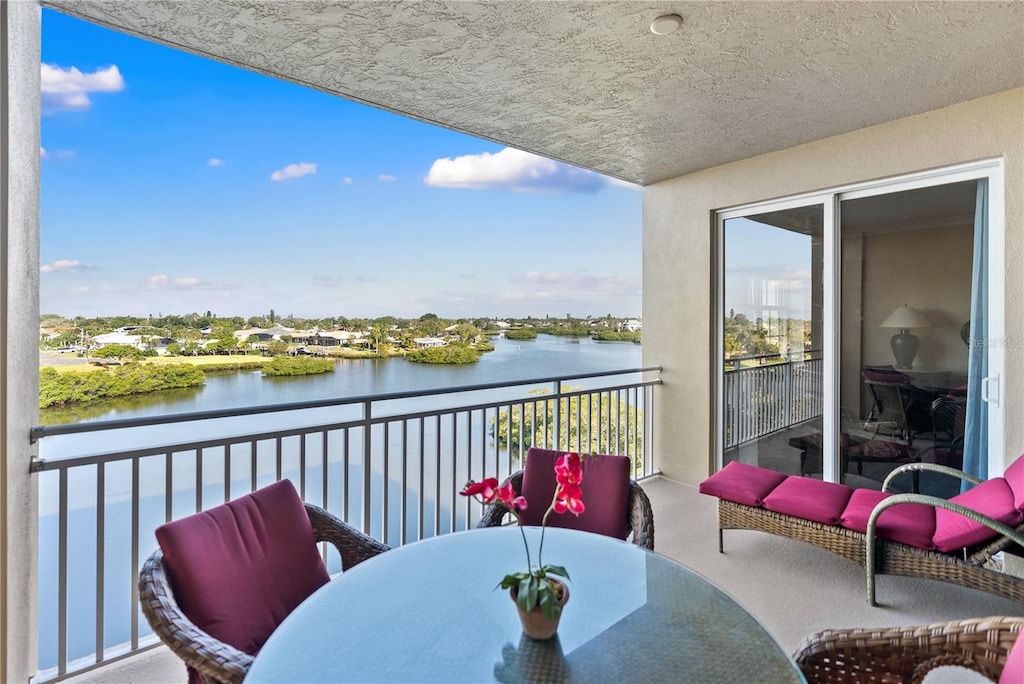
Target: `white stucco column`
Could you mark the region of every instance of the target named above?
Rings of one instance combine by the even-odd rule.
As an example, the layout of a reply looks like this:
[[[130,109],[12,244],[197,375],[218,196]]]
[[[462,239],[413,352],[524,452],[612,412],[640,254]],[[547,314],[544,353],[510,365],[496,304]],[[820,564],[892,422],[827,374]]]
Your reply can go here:
[[[0,480],[0,674],[0,682],[27,682],[37,666],[37,478],[28,472],[35,448],[29,441],[29,430],[38,420],[38,341],[40,154],[40,4],[35,0],[0,2],[0,118],[3,124],[0,140]]]

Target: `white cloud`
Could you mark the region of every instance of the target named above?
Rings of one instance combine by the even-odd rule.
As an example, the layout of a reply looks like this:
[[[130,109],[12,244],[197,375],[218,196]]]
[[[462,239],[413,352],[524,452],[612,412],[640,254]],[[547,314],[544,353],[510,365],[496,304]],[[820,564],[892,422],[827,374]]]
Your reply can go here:
[[[148,283],[151,288],[160,289],[177,289],[181,290],[204,289],[233,289],[233,288],[206,282],[194,277],[171,277],[165,274],[159,274],[151,276],[148,280]]]
[[[290,164],[281,169],[273,172],[270,177],[274,181],[280,181],[316,173],[317,169],[317,164],[305,162],[296,164]]]
[[[40,265],[40,273],[46,273],[62,271],[76,271],[90,269],[91,267],[82,263],[77,260],[57,260],[49,264]]]
[[[217,167],[222,167],[226,164],[224,161],[218,158],[210,158],[208,161],[208,166],[216,168]]]
[[[74,156],[74,151],[70,150],[48,150],[40,146],[40,157],[44,160],[69,159]]]
[[[478,190],[495,189],[542,194],[585,193],[594,193],[609,185],[610,180],[605,176],[512,148],[505,148],[498,152],[439,159],[435,160],[424,180],[426,184],[438,187],[474,189]]]
[[[63,110],[79,110],[88,109],[91,104],[88,94],[96,92],[117,92],[124,89],[125,82],[116,65],[85,74],[74,66],[66,69],[43,63],[41,67],[41,102],[43,113],[50,113]]]
[[[534,270],[512,280],[522,283],[537,293],[551,293],[564,292],[585,293],[589,295],[623,295],[638,294],[641,290],[641,284],[637,278],[613,275],[605,276],[597,276],[575,271],[565,272],[543,273]]]
[[[381,174],[377,177],[380,182],[393,182],[397,179],[395,176],[386,174]]]
[[[353,184],[354,180],[352,177],[344,177],[342,180],[343,184],[349,185]]]

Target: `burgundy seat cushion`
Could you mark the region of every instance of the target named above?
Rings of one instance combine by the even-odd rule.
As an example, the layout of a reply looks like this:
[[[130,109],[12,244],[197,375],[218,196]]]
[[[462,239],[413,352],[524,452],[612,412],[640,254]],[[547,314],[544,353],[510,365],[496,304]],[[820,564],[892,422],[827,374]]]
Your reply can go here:
[[[280,622],[309,595],[330,579],[317,549],[313,531],[303,504],[290,481],[282,480],[228,503],[161,526],[156,533],[175,598],[187,617],[209,635],[254,656]]]
[[[951,498],[950,500],[1013,527],[1020,523],[1022,514],[1014,505],[1014,493],[1003,478],[994,478],[978,485],[964,493]],[[941,551],[948,552],[974,545],[995,537],[998,533],[983,525],[957,513],[944,509],[936,509],[936,529],[933,539],[934,546]]]
[[[592,532],[624,540],[627,536],[627,517],[630,483],[630,460],[627,456],[605,455],[581,455],[581,466],[583,473],[581,488],[585,511],[578,517],[568,512],[560,514],[552,513],[548,518],[548,526]],[[552,502],[556,485],[554,466],[556,459],[567,452],[532,448],[528,452],[524,469],[521,495],[527,499],[528,507],[520,514],[523,525],[540,525],[544,514]]]
[[[935,529],[935,509],[929,506],[917,504],[900,504],[884,511],[878,520],[877,531],[879,536],[915,547],[929,550],[933,549],[932,539]],[[866,533],[869,518],[875,506],[892,494],[870,489],[855,489],[840,519],[840,524],[850,530]]]
[[[792,476],[786,479],[764,498],[764,508],[772,511],[826,524],[838,524],[854,490],[844,485],[831,483],[805,477]]]
[[[732,461],[719,471],[700,483],[699,492],[749,506],[762,507],[764,498],[789,476],[782,473],[764,468],[735,461]]]

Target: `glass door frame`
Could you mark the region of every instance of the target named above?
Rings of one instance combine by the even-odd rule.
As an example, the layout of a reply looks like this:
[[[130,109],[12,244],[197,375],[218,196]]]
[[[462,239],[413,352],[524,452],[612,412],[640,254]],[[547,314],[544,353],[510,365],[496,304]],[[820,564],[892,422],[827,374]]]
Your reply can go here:
[[[839,247],[840,203],[844,201],[972,180],[988,179],[988,236],[989,292],[988,339],[983,342],[987,347],[989,373],[985,398],[989,405],[988,442],[990,446],[988,468],[990,478],[1003,473],[1003,394],[1005,330],[1005,228],[1004,163],[1001,157],[841,186],[764,202],[751,203],[715,211],[714,218],[712,273],[713,358],[712,369],[713,462],[717,471],[723,467],[724,445],[724,373],[723,369],[725,304],[724,280],[725,268],[725,221],[762,213],[816,205],[823,206],[823,235],[822,396],[823,480],[838,482],[839,405],[840,303],[839,281],[841,256]]]

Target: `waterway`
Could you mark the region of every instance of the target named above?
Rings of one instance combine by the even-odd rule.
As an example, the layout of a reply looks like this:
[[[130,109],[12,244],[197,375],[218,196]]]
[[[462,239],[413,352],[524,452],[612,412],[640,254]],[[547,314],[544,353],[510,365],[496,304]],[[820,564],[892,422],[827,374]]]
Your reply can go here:
[[[574,375],[641,367],[640,345],[541,335],[534,341],[493,340],[495,350],[484,355],[476,364],[457,366],[415,364],[403,358],[340,360],[332,374],[289,378],[266,378],[258,371],[211,374],[201,388],[150,393],[75,408],[43,411],[43,424],[81,423],[300,402]],[[104,502],[101,512],[95,505],[99,470],[79,467],[66,485],[69,572],[67,578],[67,659],[87,657],[96,649],[96,597],[103,591],[103,645],[113,648],[129,639],[133,608],[130,589],[138,574],[130,555],[132,531],[132,473],[129,461],[108,464],[103,471]],[[39,626],[40,668],[57,665],[59,510],[58,482],[54,472],[40,474],[40,622]],[[44,438],[39,451],[44,460],[111,452],[155,444],[170,444],[182,441],[181,424]],[[157,456],[152,463],[140,460],[138,513],[140,561],[154,548],[152,530],[164,520],[163,460]],[[248,434],[324,422],[323,411],[335,411],[331,419],[349,419],[344,409],[335,408],[232,417],[228,434]],[[195,510],[195,455],[175,454],[172,506],[175,518]],[[223,458],[212,454],[204,465],[203,507],[224,500]],[[369,475],[374,493],[391,486],[394,502],[406,495],[373,464]],[[247,454],[240,454],[239,467],[228,485],[234,496],[248,490]],[[341,467],[332,454],[328,480],[333,499],[343,487]],[[402,411],[436,409],[437,395],[417,398]],[[449,517],[469,514],[442,500],[436,519],[446,524]],[[189,423],[187,439],[208,439],[204,425]],[[259,458],[261,483],[272,471],[272,459]],[[359,490],[346,493],[352,511],[362,508]],[[297,482],[298,461],[291,459],[283,474]],[[97,558],[100,512],[103,518],[103,559]],[[349,476],[360,482],[362,465],[353,464]],[[136,613],[142,636],[150,633],[144,619]],[[380,522],[374,519],[370,533],[381,536]],[[484,426],[460,423],[459,429],[483,430]],[[307,467],[312,477],[323,469],[316,463]],[[422,496],[429,515],[430,487]],[[492,400],[502,389],[482,393]],[[457,478],[453,464],[446,478]],[[446,463],[451,448],[445,439]],[[224,432],[223,424],[208,429]],[[428,530],[436,518],[426,519]],[[389,524],[397,525],[397,514]]]
[[[635,368],[641,366],[641,346],[630,342],[600,342],[587,338],[574,338],[540,335],[534,341],[511,341],[500,338],[491,339],[496,350],[484,354],[477,363],[464,365],[435,365],[410,362],[401,357],[378,359],[348,359],[338,361],[335,372],[320,375],[278,378],[263,377],[260,370],[210,374],[203,387],[159,392],[62,409],[42,410],[42,424],[76,423],[287,403],[396,392],[524,380],[536,378]]]

